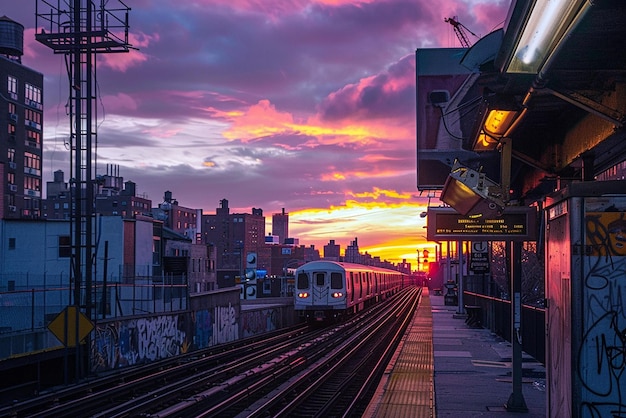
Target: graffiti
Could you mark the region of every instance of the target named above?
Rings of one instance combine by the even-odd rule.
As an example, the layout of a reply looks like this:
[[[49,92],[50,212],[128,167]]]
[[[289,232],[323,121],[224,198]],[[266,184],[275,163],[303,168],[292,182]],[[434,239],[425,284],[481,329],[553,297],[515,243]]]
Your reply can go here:
[[[105,370],[118,367],[118,357],[117,355],[119,352],[117,344],[118,338],[118,326],[115,324],[111,324],[104,327],[98,326],[95,329],[91,350],[92,354],[91,359],[91,370],[96,371]]]
[[[161,316],[153,319],[147,318],[138,319],[136,322],[137,338],[137,351],[140,359],[154,361],[154,360],[167,358],[181,353],[185,336],[185,332],[178,330],[178,316],[171,317],[165,316]]]
[[[211,343],[213,335],[213,329],[211,311],[207,310],[202,310],[194,313],[193,317],[195,321],[195,331],[194,342],[196,348],[200,349],[208,347]]]
[[[265,309],[261,310],[246,312],[241,314],[242,332],[242,337],[246,337],[277,329],[279,325],[277,310],[275,309]]]
[[[91,343],[91,371],[103,371],[167,358],[187,352],[192,348],[199,349],[222,343],[230,342],[239,338],[239,326],[236,314],[236,309],[230,305],[223,307],[217,307],[212,310],[201,310],[193,313],[140,318],[97,325]],[[275,329],[273,314],[265,312],[263,320],[267,329]]]
[[[623,303],[625,299],[626,253],[624,233],[626,229],[626,222],[623,212],[590,213],[586,218],[586,254],[584,258],[584,271],[582,295],[583,300],[582,337],[577,352],[577,374],[582,386],[579,417],[626,417],[626,332],[626,311]]]
[[[164,316],[159,317],[134,319],[126,321],[120,321],[97,326],[91,345],[91,367],[92,371],[108,370],[160,359],[166,358],[183,353],[188,350],[187,333],[184,326],[184,315]]]
[[[228,307],[215,307],[215,317],[213,327],[212,338],[211,345],[234,341],[238,339],[238,327],[235,308],[229,304]]]

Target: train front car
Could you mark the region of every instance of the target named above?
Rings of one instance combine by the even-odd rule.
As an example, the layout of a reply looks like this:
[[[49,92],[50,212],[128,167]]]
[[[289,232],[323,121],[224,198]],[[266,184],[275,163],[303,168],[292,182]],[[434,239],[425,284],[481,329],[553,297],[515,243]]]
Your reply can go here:
[[[305,318],[307,322],[327,323],[337,320],[344,315],[347,308],[347,296],[346,277],[346,270],[341,263],[326,261],[313,261],[299,267],[295,273],[296,284],[294,309],[300,316]]]

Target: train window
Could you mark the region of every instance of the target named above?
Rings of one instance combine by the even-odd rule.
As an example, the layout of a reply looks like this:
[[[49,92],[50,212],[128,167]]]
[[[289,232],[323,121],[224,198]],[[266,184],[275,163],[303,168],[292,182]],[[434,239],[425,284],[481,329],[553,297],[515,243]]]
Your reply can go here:
[[[325,284],[325,274],[323,273],[315,273],[315,275],[316,285],[320,286],[324,286]]]
[[[309,284],[309,278],[307,273],[303,272],[302,272],[298,274],[297,281],[297,289],[307,289],[310,287]]]
[[[341,273],[340,273],[335,272],[331,273],[331,289],[341,289],[343,288],[343,284],[342,275]]]

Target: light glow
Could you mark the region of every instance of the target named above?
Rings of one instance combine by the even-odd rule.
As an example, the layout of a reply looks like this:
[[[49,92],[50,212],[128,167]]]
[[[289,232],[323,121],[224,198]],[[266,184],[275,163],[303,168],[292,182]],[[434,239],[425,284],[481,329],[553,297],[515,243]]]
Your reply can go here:
[[[519,40],[506,72],[513,73],[527,73],[536,74],[550,55],[565,36],[575,18],[579,13],[582,5],[586,0],[567,1],[563,0],[537,0]]]
[[[496,109],[490,111],[487,117],[484,125],[484,129],[486,133],[496,137],[502,137],[507,131],[514,121],[518,113],[517,111],[505,110],[500,110]]]

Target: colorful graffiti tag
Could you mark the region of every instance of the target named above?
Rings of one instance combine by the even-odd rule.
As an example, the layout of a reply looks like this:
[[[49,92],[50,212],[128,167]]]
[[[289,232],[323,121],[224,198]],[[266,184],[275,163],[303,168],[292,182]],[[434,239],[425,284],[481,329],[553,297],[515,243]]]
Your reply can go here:
[[[624,212],[586,213],[586,253],[584,258],[583,305],[583,334],[577,352],[577,374],[582,386],[582,400],[578,416],[598,417],[611,416],[626,416],[626,305],[626,281],[626,221]]]
[[[92,371],[106,370],[163,359],[183,353],[188,350],[189,344],[187,338],[190,332],[186,328],[185,314],[178,315],[160,315],[160,316],[119,321],[96,327],[91,348],[91,367]]]

